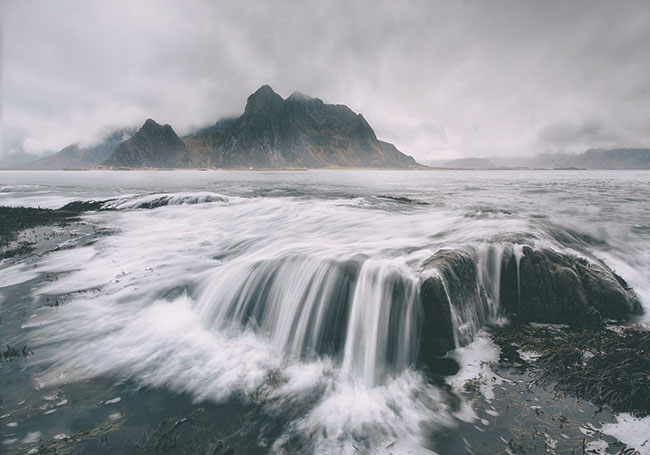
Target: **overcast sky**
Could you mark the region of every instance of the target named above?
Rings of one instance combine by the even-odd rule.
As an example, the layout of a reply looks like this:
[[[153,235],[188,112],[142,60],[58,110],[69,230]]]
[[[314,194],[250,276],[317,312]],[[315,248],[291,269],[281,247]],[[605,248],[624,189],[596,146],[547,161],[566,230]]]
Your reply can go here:
[[[242,113],[247,95],[266,82],[285,98],[295,89],[332,103],[342,103],[363,114],[381,138],[395,143],[401,150],[421,160],[476,156],[532,154],[553,151],[579,151],[591,147],[650,146],[650,3],[643,1],[493,1],[477,2],[445,1],[256,1],[66,1],[2,0],[2,99],[5,154],[18,150],[35,155],[50,153],[76,141],[93,141],[112,128],[139,125],[148,117],[171,125],[181,135],[224,116]]]

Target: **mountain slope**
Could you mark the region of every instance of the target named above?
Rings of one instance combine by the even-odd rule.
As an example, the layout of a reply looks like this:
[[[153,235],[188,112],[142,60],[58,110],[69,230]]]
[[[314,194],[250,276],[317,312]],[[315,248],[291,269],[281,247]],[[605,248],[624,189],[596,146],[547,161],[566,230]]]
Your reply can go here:
[[[31,162],[21,164],[17,167],[24,169],[58,169],[85,168],[99,165],[111,156],[111,155],[121,143],[133,135],[133,130],[121,129],[115,131],[108,136],[100,143],[92,146],[83,146],[79,144],[72,144],[64,148],[55,154],[44,157]]]
[[[356,167],[397,168],[420,167],[413,158],[398,151],[393,145],[378,140],[374,132],[363,116],[355,113],[346,106],[325,104],[322,100],[296,92],[285,100],[265,84],[248,98],[244,113],[229,125],[186,140],[188,146],[202,154],[207,153],[208,164],[220,167],[306,167],[310,168],[331,167]]]
[[[107,160],[102,164],[113,167],[157,167],[162,168],[189,167],[193,164],[185,143],[178,137],[170,125],[160,125],[151,119],[147,119],[142,127],[129,139],[121,143]]]

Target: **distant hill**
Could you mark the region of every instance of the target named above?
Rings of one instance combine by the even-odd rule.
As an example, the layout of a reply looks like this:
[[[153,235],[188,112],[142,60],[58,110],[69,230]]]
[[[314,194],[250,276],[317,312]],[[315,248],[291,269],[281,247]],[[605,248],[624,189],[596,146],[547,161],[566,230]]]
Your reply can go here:
[[[650,169],[650,149],[632,148],[618,148],[620,149],[600,150],[590,150],[580,154],[570,157],[561,163],[561,167],[572,167],[590,169],[633,169],[637,170]]]
[[[490,169],[495,167],[493,163],[489,159],[481,158],[464,158],[458,159],[436,162],[436,167],[448,168],[457,169]]]
[[[17,164],[13,167],[24,169],[64,169],[85,168],[97,166],[109,158],[119,145],[133,135],[134,130],[126,129],[120,129],[113,132],[103,139],[100,143],[90,146],[85,146],[78,144],[72,144],[64,148],[58,152],[29,162]]]
[[[533,156],[522,156],[504,157],[492,156],[488,158],[468,158],[452,160],[437,160],[425,162],[429,166],[440,168],[467,169],[520,169],[524,168],[533,169],[615,170],[650,170],[650,149],[640,148],[619,148],[606,150],[602,149],[593,149],[579,154],[563,153],[546,153]]]
[[[149,167],[162,168],[189,167],[192,163],[190,154],[185,144],[176,134],[170,125],[161,125],[151,119],[147,119],[141,128],[129,139],[121,143],[103,164],[112,167]]]

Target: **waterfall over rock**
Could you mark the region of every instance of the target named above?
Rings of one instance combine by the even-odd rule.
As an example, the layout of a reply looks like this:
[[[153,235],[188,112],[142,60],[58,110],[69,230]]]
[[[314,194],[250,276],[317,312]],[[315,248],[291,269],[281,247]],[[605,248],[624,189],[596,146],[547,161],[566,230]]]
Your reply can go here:
[[[207,280],[201,291],[198,305],[202,319],[214,327],[235,330],[251,328],[267,336],[277,347],[290,355],[301,358],[309,358],[319,355],[331,355],[342,362],[344,372],[353,380],[360,378],[368,387],[378,383],[391,371],[400,371],[416,361],[419,322],[418,313],[419,294],[416,277],[403,267],[388,261],[374,260],[362,257],[340,262],[317,258],[290,256],[279,260],[257,262],[219,272]]]
[[[421,359],[429,361],[456,347],[464,346],[472,340],[475,333],[500,314],[524,322],[558,323],[579,326],[590,324],[602,324],[605,319],[623,320],[643,312],[638,297],[622,278],[617,275],[602,262],[573,254],[513,243],[484,244],[459,250],[441,250],[423,265],[430,275],[422,282],[421,296],[424,318],[421,342]]]

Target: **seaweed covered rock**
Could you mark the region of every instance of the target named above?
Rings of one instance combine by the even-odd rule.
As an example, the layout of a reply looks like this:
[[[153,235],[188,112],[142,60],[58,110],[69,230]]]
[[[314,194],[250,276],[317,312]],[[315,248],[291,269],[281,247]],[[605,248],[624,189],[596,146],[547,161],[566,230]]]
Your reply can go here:
[[[510,363],[526,364],[536,368],[538,377],[544,382],[553,382],[556,390],[574,395],[602,406],[607,404],[615,412],[629,412],[642,418],[650,413],[650,333],[638,330],[618,328],[614,330],[602,329],[573,329],[539,325],[515,324],[510,326],[497,329],[492,334],[493,340],[501,347],[501,360]],[[518,355],[525,352],[532,361],[526,362]]]
[[[420,359],[428,365],[451,349],[470,342],[474,334],[501,311],[515,321],[564,324],[579,327],[602,325],[605,319],[623,320],[642,311],[639,300],[627,283],[604,264],[573,255],[545,249],[535,250],[529,246],[522,246],[517,255],[512,246],[505,248],[503,259],[496,259],[496,267],[489,267],[493,260],[480,262],[479,252],[471,249],[439,251],[424,264],[431,276],[422,281],[420,292],[423,320],[420,341]],[[489,295],[484,286],[490,288]]]
[[[500,297],[502,309],[515,319],[527,322],[562,323],[575,326],[598,325],[605,319],[623,320],[642,311],[641,306],[635,294],[625,281],[604,264],[583,258],[546,249],[536,250],[524,245],[519,261],[515,255],[511,254],[504,258],[501,274]]]
[[[58,210],[39,208],[23,207],[10,207],[0,206],[0,246],[4,246],[10,241],[14,239],[19,231],[36,226],[59,223],[69,221],[80,213],[80,212],[60,209]]]

